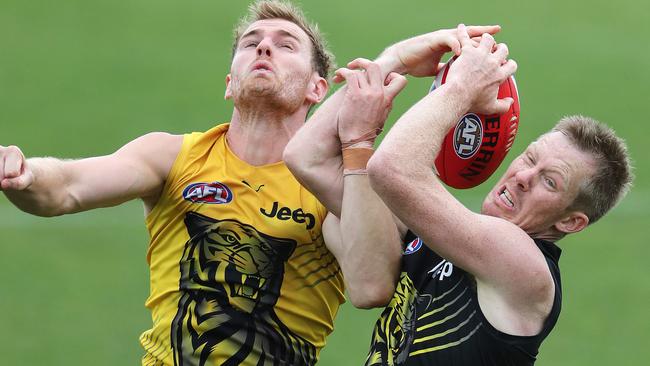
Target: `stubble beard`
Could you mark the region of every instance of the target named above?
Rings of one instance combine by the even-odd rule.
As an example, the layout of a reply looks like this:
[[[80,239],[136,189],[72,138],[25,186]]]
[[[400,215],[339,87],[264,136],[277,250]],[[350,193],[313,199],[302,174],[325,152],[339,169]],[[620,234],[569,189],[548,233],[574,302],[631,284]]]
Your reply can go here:
[[[305,99],[306,77],[302,75],[295,74],[287,77],[284,82],[280,82],[277,77],[267,78],[263,78],[247,77],[242,80],[234,79],[233,100],[236,108],[241,112],[249,111],[254,112],[269,112],[287,114],[292,114],[301,107]]]

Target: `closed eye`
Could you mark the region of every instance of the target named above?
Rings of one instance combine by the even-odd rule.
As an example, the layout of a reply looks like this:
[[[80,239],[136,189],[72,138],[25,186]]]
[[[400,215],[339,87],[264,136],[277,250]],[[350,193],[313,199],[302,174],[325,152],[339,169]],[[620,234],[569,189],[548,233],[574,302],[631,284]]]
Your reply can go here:
[[[535,160],[533,156],[529,153],[527,155],[526,153],[526,158],[528,162],[532,165],[534,165],[535,164]]]

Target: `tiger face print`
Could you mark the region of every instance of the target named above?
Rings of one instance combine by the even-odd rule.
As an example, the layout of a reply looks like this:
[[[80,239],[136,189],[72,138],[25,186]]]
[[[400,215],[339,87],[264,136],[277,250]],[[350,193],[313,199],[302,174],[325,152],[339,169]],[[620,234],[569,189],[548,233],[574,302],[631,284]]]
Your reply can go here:
[[[179,286],[182,294],[172,328],[172,344],[174,349],[176,365],[239,364],[244,362],[257,365],[278,364],[313,364],[315,360],[315,347],[293,333],[282,323],[272,309],[279,297],[284,273],[284,266],[298,244],[294,240],[274,237],[261,233],[251,226],[234,220],[216,220],[190,211],[186,215],[185,222],[190,238],[186,244],[180,264],[181,276]]]
[[[398,366],[404,363],[409,353],[409,348],[412,342],[415,331],[417,292],[414,285],[406,273],[402,273],[400,281],[397,285],[393,298],[389,304],[382,313],[375,326],[373,333],[370,350],[369,354],[366,361],[366,365],[381,365]]]

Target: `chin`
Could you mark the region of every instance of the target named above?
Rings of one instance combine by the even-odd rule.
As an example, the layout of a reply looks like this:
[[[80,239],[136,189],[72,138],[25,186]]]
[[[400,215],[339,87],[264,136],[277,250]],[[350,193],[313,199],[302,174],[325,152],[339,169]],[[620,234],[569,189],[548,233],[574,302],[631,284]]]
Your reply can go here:
[[[273,100],[277,99],[277,92],[271,86],[267,85],[257,85],[253,85],[242,89],[240,94],[233,99],[239,102],[240,105],[245,105],[254,106],[258,105],[267,104]]]
[[[260,83],[254,83],[247,88],[244,93],[253,96],[257,96],[259,97],[271,95],[276,93],[276,91],[272,84],[267,82]]]

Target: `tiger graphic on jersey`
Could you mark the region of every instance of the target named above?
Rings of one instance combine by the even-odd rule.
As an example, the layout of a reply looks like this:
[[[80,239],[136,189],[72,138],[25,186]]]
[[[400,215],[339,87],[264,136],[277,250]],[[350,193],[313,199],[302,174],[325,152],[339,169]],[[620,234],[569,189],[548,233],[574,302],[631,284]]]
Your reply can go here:
[[[279,297],[284,273],[284,266],[298,244],[294,240],[273,237],[260,232],[253,227],[234,220],[218,220],[193,212],[188,212],[184,220],[190,239],[186,244],[180,264],[181,275],[179,283],[181,294],[178,310],[172,325],[171,333],[175,365],[180,366],[217,364],[236,365],[245,361],[250,364],[263,365],[292,364],[313,365],[316,359],[316,351],[313,345],[290,331],[278,318],[273,308]],[[219,348],[223,351],[217,357],[214,351]]]
[[[406,273],[402,273],[400,281],[397,285],[394,297],[381,315],[375,327],[372,338],[370,352],[366,361],[366,366],[375,365],[384,365],[397,366],[403,364],[409,353],[409,348],[412,342],[415,332],[416,310],[416,302],[419,301],[417,291],[413,283]]]

